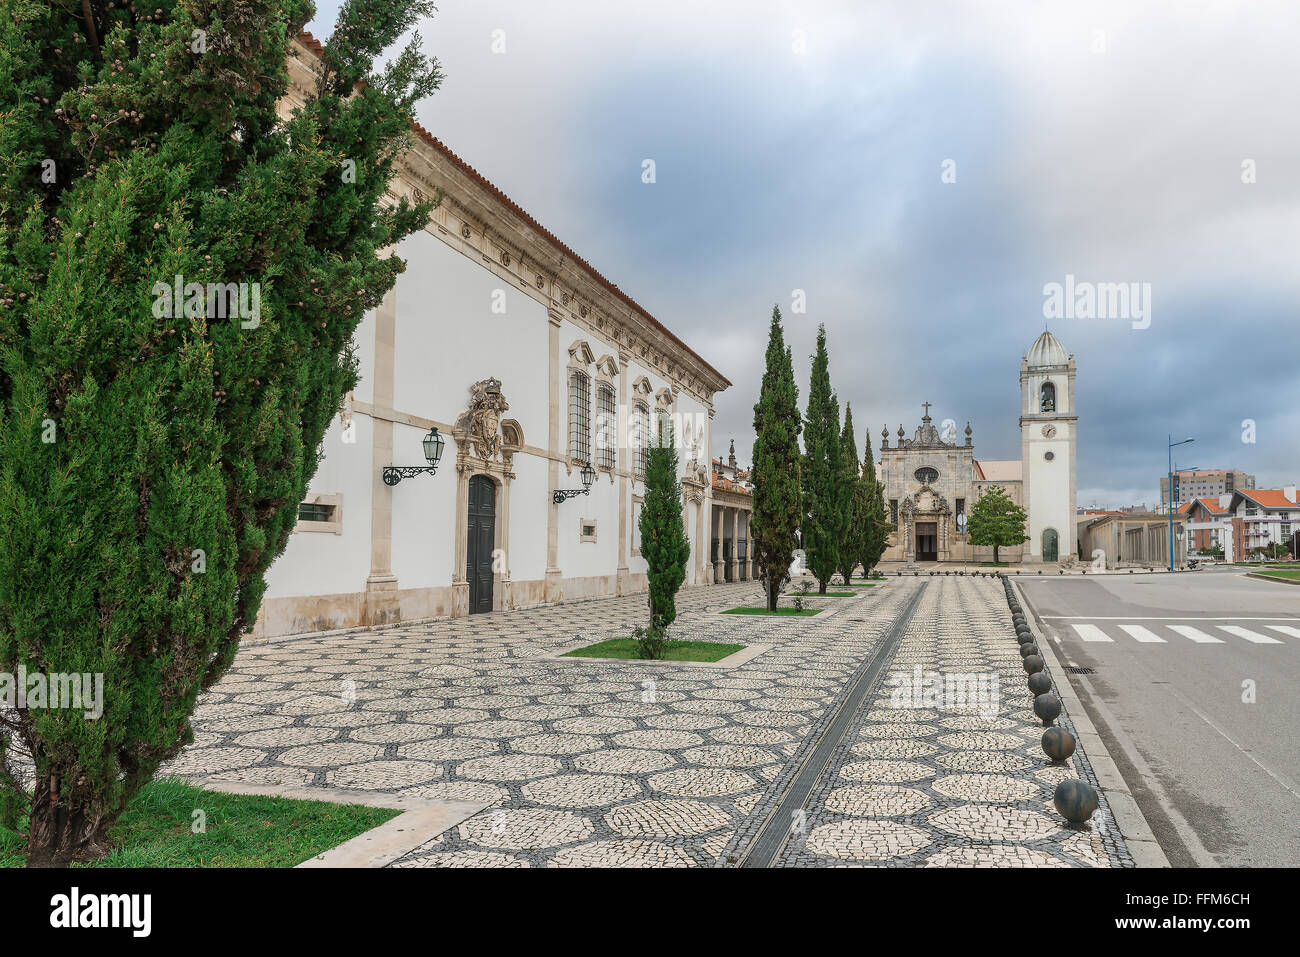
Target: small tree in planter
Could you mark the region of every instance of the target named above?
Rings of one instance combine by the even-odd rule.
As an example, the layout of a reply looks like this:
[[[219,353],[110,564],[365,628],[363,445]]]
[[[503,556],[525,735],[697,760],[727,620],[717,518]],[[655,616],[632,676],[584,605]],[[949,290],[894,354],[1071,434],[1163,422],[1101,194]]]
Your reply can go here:
[[[968,520],[968,539],[973,544],[994,547],[994,564],[999,564],[999,548],[1017,545],[1029,540],[1025,530],[1027,515],[1024,509],[1014,503],[1000,486],[992,486],[973,504]]]
[[[676,618],[675,596],[684,581],[690,549],[682,514],[682,493],[678,475],[678,456],[670,432],[664,441],[648,450],[645,481],[645,494],[639,521],[640,549],[648,567],[650,622],[644,636],[635,636],[644,657],[661,657],[667,628]]]

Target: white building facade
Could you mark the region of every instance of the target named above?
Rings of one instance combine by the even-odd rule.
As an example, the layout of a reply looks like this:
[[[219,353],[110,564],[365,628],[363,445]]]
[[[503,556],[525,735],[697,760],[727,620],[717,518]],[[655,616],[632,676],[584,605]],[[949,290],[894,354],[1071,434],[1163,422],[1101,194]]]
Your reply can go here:
[[[427,226],[393,250],[408,263],[396,286],[355,332],[360,381],[324,438],[323,457],[285,553],[272,568],[255,634],[277,635],[509,609],[644,590],[646,566],[637,548],[645,453],[650,437],[672,433],[678,445],[686,527],[691,544],[686,584],[711,582],[709,455],[714,394],[730,385],[725,377],[425,130],[417,128],[415,148],[399,163],[390,194],[443,197]],[[385,466],[426,466],[422,442],[435,428],[445,445],[436,473],[418,473],[386,485]],[[310,88],[319,48],[305,37],[290,67],[295,86],[286,110]],[[583,492],[582,470],[589,463],[596,480]],[[582,492],[557,503],[559,489]]]

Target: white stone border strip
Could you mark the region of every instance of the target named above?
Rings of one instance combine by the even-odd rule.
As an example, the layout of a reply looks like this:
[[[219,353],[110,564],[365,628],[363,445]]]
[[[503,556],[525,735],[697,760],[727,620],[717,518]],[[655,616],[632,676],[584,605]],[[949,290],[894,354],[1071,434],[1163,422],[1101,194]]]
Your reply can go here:
[[[297,865],[298,868],[382,868],[429,842],[433,837],[490,807],[490,802],[435,800],[399,795],[348,790],[280,785],[265,785],[221,779],[219,775],[186,779],[192,785],[219,792],[394,809],[403,812],[388,821]]]
[[[774,644],[754,643],[743,646],[737,651],[717,661],[696,661],[662,660],[631,658],[614,658],[583,656],[566,657],[566,653],[590,646],[592,642],[587,641],[542,655],[532,660],[557,660],[569,663],[578,663],[612,665],[627,665],[661,667],[675,667],[679,666],[721,669],[732,669],[750,661],[774,647]]]
[[[1096,728],[1047,638],[1040,627],[1037,612],[1027,600],[1017,580],[1009,579],[1022,608],[1027,610],[1026,620],[1045,661],[1057,679],[1054,684],[1077,734],[1078,746],[1087,756],[1120,833],[1137,867],[1171,867],[1169,862]]]

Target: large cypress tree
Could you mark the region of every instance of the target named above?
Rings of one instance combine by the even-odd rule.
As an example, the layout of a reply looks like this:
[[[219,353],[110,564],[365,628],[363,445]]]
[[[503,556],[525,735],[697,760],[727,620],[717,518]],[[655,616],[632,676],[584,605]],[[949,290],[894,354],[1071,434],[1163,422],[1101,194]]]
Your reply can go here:
[[[784,342],[779,309],[774,307],[770,324],[765,368],[758,401],[754,407],[754,444],[752,450],[753,509],[750,520],[750,541],[758,577],[764,584],[769,611],[775,611],[780,593],[789,580],[789,572],[797,542],[801,512],[800,459],[799,438],[801,426],[791,352]]]
[[[850,403],[846,403],[843,428],[840,435],[840,443],[842,478],[840,489],[841,509],[845,516],[838,554],[838,569],[846,585],[851,581],[853,572],[860,559],[864,529],[855,519],[853,503],[860,479],[861,465],[856,447]],[[868,443],[868,456],[871,449]]]
[[[824,594],[830,578],[836,572],[839,562],[838,550],[847,516],[843,504],[843,475],[840,450],[840,430],[838,400],[831,388],[825,330],[823,324],[818,331],[816,351],[812,358],[809,395],[804,428],[803,508],[802,541],[809,570],[819,582],[819,593]]]
[[[640,551],[648,566],[648,582],[651,631],[660,633],[676,619],[675,596],[684,581],[690,546],[684,523],[682,489],[677,475],[678,453],[670,432],[661,441],[648,449],[647,456],[644,499],[639,517]]]
[[[871,449],[871,437],[869,431],[865,438],[867,452],[853,493],[852,520],[860,529],[856,540],[858,561],[862,564],[864,577],[869,577],[886,548],[889,534],[894,527],[889,523],[884,498],[883,485],[877,480],[874,459]]]
[[[371,67],[378,55],[433,9],[429,0],[347,0],[327,45],[315,94],[287,120],[276,109],[287,89],[290,43],[314,12],[308,0],[149,0],[148,4],[10,0],[0,21],[0,447],[0,670],[103,675],[103,714],[89,720],[80,709],[11,711],[0,728],[34,763],[35,793],[15,796],[29,811],[28,864],[57,866],[104,852],[108,827],[163,762],[193,740],[189,721],[198,695],[223,676],[259,610],[269,566],[284,549],[329,424],[358,378],[350,341],[359,321],[393,286],[404,263],[378,253],[424,226],[433,204],[383,203],[395,158],[409,142],[414,104],[440,85],[438,65],[420,53],[418,36],[378,74]],[[0,784],[14,801],[13,748],[1,748]],[[245,309],[233,316],[226,284],[241,284]]]

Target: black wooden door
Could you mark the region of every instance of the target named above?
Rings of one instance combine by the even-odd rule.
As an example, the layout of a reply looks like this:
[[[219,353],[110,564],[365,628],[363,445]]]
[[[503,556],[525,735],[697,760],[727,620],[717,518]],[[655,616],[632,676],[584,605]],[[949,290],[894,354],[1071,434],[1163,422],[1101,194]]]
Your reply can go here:
[[[916,561],[937,561],[937,523],[916,523]]]
[[[495,484],[486,476],[478,475],[470,478],[468,492],[467,578],[469,583],[469,610],[470,614],[493,611],[493,555],[495,536]]]

